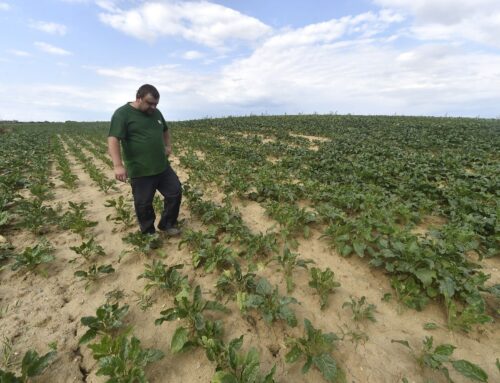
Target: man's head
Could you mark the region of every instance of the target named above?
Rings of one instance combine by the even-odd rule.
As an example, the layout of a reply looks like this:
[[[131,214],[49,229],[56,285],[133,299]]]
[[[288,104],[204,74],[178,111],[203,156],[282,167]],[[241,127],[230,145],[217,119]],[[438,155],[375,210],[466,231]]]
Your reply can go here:
[[[136,104],[138,109],[143,112],[149,114],[153,114],[159,101],[160,96],[158,90],[154,86],[147,84],[143,84],[138,90],[136,94]]]

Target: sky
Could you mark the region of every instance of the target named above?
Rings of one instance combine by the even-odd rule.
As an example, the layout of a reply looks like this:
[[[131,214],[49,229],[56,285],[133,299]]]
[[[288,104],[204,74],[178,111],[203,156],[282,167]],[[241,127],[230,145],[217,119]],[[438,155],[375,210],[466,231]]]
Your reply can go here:
[[[306,114],[313,113],[456,116],[500,118],[500,0],[236,0],[190,1],[168,0],[0,0],[0,120],[39,121],[107,121],[118,107],[135,99],[135,91],[144,83],[155,84],[161,95],[159,107],[167,120],[184,120],[208,117],[271,114]]]

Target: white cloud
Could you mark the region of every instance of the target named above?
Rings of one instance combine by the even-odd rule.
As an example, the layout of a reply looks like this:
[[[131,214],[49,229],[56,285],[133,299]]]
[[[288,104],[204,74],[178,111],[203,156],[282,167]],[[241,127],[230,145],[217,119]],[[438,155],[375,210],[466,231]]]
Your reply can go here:
[[[118,79],[129,84],[134,87],[138,87],[143,83],[152,83],[164,92],[169,93],[178,93],[195,91],[199,85],[200,81],[209,81],[204,76],[181,70],[177,65],[162,65],[148,68],[127,67],[115,68],[95,68],[96,73],[104,77]]]
[[[221,49],[227,47],[228,42],[241,41],[253,42],[264,36],[271,31],[271,28],[253,17],[246,16],[235,10],[216,4],[205,1],[193,2],[168,1],[166,2],[151,2],[145,3],[138,7],[127,11],[108,8],[109,12],[100,14],[101,21],[120,31],[140,39],[151,42],[162,36],[179,36],[185,39],[213,48]]]
[[[0,119],[15,119],[23,121],[50,121],[83,120],[88,113],[93,114],[100,114],[102,120],[108,113],[102,111],[103,105],[111,110],[114,106],[110,103],[117,100],[112,100],[108,97],[108,93],[105,89],[99,90],[84,87],[41,83],[35,83],[27,85],[21,84],[10,85],[0,83],[0,99],[2,99],[2,110],[0,110]],[[104,104],[100,106],[94,100],[100,100]]]
[[[20,50],[9,50],[8,52],[16,56],[23,57],[28,57],[32,55],[28,52]]]
[[[10,9],[10,5],[9,4],[4,2],[0,2],[0,11],[6,11]]]
[[[54,46],[50,44],[43,42],[35,42],[34,45],[39,49],[44,52],[51,54],[58,55],[66,56],[67,55],[71,55],[72,53],[62,48]]]
[[[187,60],[194,60],[202,58],[205,56],[203,53],[195,50],[190,50],[188,51],[187,51],[182,54],[182,58],[186,59]]]
[[[411,1],[399,0],[373,0],[377,5],[404,12],[415,17],[410,30],[413,36],[422,40],[443,40],[456,41],[467,40],[493,46],[500,47],[500,40],[497,33],[500,29],[500,0],[415,0]]]
[[[67,27],[64,25],[56,23],[50,22],[38,21],[34,21],[30,23],[30,27],[50,34],[65,35],[67,31]]]
[[[100,68],[97,73],[127,82],[132,90],[146,81],[157,85],[170,110],[179,118],[240,113],[285,113],[338,111],[342,113],[381,114],[427,114],[474,115],[490,113],[500,101],[500,55],[464,51],[460,45],[440,44],[427,44],[407,50],[396,48],[381,31],[401,20],[400,16],[387,17],[388,13],[368,14],[333,20],[275,34],[260,45],[249,57],[238,59],[216,72],[203,75],[185,71],[175,66],[160,66],[149,68],[132,67],[111,69]]]

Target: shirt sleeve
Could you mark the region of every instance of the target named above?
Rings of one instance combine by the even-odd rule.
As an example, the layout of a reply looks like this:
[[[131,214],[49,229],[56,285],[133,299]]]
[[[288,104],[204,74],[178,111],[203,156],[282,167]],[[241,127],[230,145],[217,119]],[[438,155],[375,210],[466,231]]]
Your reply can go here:
[[[126,121],[122,113],[115,112],[112,117],[109,130],[108,137],[111,136],[116,137],[122,139],[126,138],[127,129],[126,126]]]

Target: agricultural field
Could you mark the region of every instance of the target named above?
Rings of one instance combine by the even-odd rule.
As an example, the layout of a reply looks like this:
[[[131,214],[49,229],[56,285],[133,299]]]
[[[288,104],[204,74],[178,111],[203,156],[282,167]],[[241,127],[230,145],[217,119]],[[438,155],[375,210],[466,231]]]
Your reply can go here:
[[[107,123],[58,123],[0,124],[0,382],[282,382],[500,382],[500,120],[445,118],[306,115],[302,116],[262,116],[171,122],[174,152],[169,161],[183,183],[182,236],[175,238],[139,235],[133,209],[130,185],[114,180],[112,164],[106,153]],[[154,200],[158,217],[163,205],[159,197]]]

